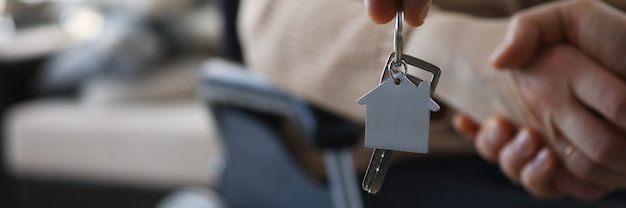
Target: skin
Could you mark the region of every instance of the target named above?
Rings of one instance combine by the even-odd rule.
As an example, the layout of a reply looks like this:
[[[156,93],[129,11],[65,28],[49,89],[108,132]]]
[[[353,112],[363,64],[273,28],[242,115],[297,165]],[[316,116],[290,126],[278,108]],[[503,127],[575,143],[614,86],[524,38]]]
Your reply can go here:
[[[626,46],[626,27],[621,26],[626,22],[626,16],[623,12],[600,1],[586,0],[569,1],[552,3],[517,13],[511,19],[506,38],[492,57],[493,64],[496,68],[509,69],[528,65],[542,48],[561,42],[567,42],[579,48],[592,58],[613,71],[622,78],[626,77],[626,61],[621,54]],[[619,121],[623,128],[626,121]]]
[[[371,19],[375,22],[379,24],[384,24],[394,19],[399,6],[401,5],[404,12],[404,18],[407,23],[412,26],[421,26],[424,22],[425,17],[426,19],[431,2],[431,0],[401,0],[397,1],[393,0],[364,0],[368,13]]]
[[[545,49],[536,57],[534,62],[523,70],[507,71],[512,76],[500,77],[508,80],[502,83],[512,83],[505,88],[515,89],[509,92],[513,95],[525,106],[520,108],[530,123],[530,128],[540,129],[545,139],[544,143],[547,148],[552,150],[568,172],[584,186],[594,186],[609,190],[626,187],[626,174],[619,169],[614,168],[620,165],[611,166],[610,163],[626,157],[619,154],[624,154],[625,147],[622,130],[612,124],[606,120],[600,119],[589,109],[588,105],[579,99],[587,93],[581,90],[581,86],[590,87],[592,91],[611,90],[626,94],[626,87],[623,82],[575,48],[568,45],[557,45]],[[531,157],[537,148],[537,144],[528,144],[526,149],[529,153],[518,155],[506,151],[507,147],[499,140],[479,138],[497,138],[493,135],[507,135],[510,130],[498,130],[505,133],[497,133],[479,134],[476,145],[479,151],[486,157],[497,158],[502,168],[514,181],[518,181],[539,198],[552,198],[551,191],[545,191],[551,187],[537,187],[544,185],[533,180],[529,175],[548,175],[555,169],[550,165],[546,165],[547,169],[541,174],[531,174],[532,170],[516,168],[514,156]],[[596,148],[608,148],[600,151],[608,151],[615,154],[615,158],[606,157],[600,160],[591,155],[587,155],[582,147],[589,147]],[[574,141],[582,141],[586,144],[568,155],[565,150],[569,143],[577,145]],[[593,200],[597,197],[586,197],[582,194],[567,193],[584,200]],[[606,147],[601,143],[610,141],[611,145]],[[543,153],[549,155],[542,158],[551,158],[548,153]]]
[[[503,117],[497,116],[488,119],[482,126],[477,126],[467,115],[459,114],[453,118],[453,126],[470,141],[474,143],[477,151],[482,157],[491,162],[497,163],[501,168],[504,174],[515,183],[523,186],[538,199],[549,199],[558,198],[568,195],[586,201],[598,200],[611,191],[610,190],[585,183],[575,177],[564,168],[558,159],[558,155],[544,143],[544,140],[538,132],[529,128],[516,129],[512,123]]]
[[[498,162],[503,170],[513,181],[518,182],[539,198],[552,198],[567,194],[585,200],[596,200],[611,190],[626,188],[626,165],[624,151],[626,147],[624,116],[626,112],[623,80],[626,76],[626,61],[622,58],[626,44],[626,26],[626,15],[598,1],[579,0],[554,3],[519,13],[513,19],[504,42],[492,57],[494,67],[508,69],[523,68],[513,74],[523,79],[516,79],[522,85],[521,94],[535,109],[552,107],[552,111],[535,112],[536,123],[522,128],[515,134],[511,123],[503,118],[488,119],[480,129],[468,116],[460,115],[455,118],[455,127],[468,137],[472,137],[479,153],[488,160]],[[548,79],[522,80],[529,76],[539,75],[553,78],[551,85]],[[569,143],[575,145],[577,149],[569,154],[564,153]],[[543,130],[544,138],[534,131],[533,127]],[[543,65],[548,67],[542,71],[536,67]],[[566,42],[571,46],[555,45]],[[561,98],[570,102],[558,102]],[[585,75],[593,78],[580,78]]]

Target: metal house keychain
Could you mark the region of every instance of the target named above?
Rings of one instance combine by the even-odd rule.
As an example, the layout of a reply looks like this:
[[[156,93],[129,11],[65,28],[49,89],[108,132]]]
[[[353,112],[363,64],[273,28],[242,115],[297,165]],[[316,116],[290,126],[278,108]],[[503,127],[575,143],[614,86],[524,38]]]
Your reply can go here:
[[[440,107],[431,97],[434,92],[441,73],[439,68],[431,64],[416,58],[402,53],[402,26],[403,14],[401,10],[396,13],[396,20],[394,46],[394,52],[390,54],[387,62],[384,67],[381,78],[380,85],[373,89],[358,100],[358,104],[363,105],[367,104],[366,115],[365,147],[375,148],[362,183],[362,188],[370,194],[376,194],[380,189],[389,166],[393,151],[401,151],[419,153],[427,153],[430,121],[430,112],[437,112]],[[407,73],[407,65],[413,66],[433,74],[432,82],[419,79]],[[404,70],[398,71],[393,68],[399,68]]]

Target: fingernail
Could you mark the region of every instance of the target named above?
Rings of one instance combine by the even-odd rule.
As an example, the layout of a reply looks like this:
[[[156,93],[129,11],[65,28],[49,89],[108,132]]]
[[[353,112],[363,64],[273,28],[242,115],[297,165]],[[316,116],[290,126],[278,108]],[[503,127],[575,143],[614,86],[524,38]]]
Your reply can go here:
[[[499,127],[497,119],[491,118],[486,123],[485,127],[486,135],[485,135],[488,142],[494,144],[492,143],[496,143],[497,138],[499,138],[501,129]]]
[[[549,162],[549,154],[548,149],[542,149],[537,155],[534,161],[533,160],[533,165],[539,170],[542,172],[544,172],[548,171],[550,163]]]
[[[527,129],[522,129],[518,134],[515,139],[513,146],[515,151],[522,157],[525,158],[529,158],[531,157],[534,150],[531,143],[530,135],[530,131]]]

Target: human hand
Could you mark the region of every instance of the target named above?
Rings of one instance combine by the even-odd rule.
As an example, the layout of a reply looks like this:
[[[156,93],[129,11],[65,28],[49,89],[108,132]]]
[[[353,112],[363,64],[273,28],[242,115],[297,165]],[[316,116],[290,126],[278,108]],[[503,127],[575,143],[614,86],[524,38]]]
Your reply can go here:
[[[582,200],[591,201],[596,200],[607,194],[610,190],[588,184],[574,177],[559,163],[557,155],[548,146],[537,132],[529,128],[523,128],[515,130],[514,125],[506,119],[498,116],[492,117],[479,126],[466,115],[457,113],[453,119],[453,125],[457,131],[473,142],[478,153],[488,161],[498,163],[504,174],[514,182],[523,186],[537,198],[545,199],[556,198],[569,195]]]
[[[616,126],[589,110],[601,103],[608,102],[601,97],[607,94],[626,95],[626,85],[607,70],[597,64],[577,49],[566,45],[558,45],[546,49],[536,57],[534,62],[523,70],[502,72],[511,75],[502,77],[505,83],[512,83],[502,89],[512,89],[496,91],[496,97],[506,97],[506,92],[510,92],[509,97],[514,97],[521,105],[509,107],[509,111],[515,111],[522,112],[525,116],[524,124],[539,129],[546,137],[546,143],[561,160],[563,165],[567,171],[557,171],[566,176],[555,177],[555,181],[566,184],[561,186],[587,187],[586,190],[595,190],[591,186],[605,190],[622,189],[626,188],[626,171],[624,171],[626,154],[626,141],[623,137],[623,132],[620,127]],[[513,150],[503,151],[500,145],[484,145],[479,138],[477,145],[478,150],[487,158],[494,160],[496,155],[503,168],[514,181],[522,181],[523,174],[519,175],[520,159],[511,159]],[[548,197],[550,192],[540,192],[546,187],[541,188],[541,183],[523,183],[527,189],[534,193],[539,197]],[[589,193],[573,193],[565,192],[581,199],[589,200],[595,198],[597,194]],[[563,178],[575,179],[580,181],[581,186],[571,180],[564,180]],[[563,191],[581,189],[570,188]],[[533,178],[531,170],[528,177]]]
[[[432,1],[433,0],[364,0],[369,15],[372,20],[377,23],[382,24],[386,23],[392,20],[395,16],[399,6],[401,6],[404,13],[404,18],[409,25],[415,26],[419,26],[423,24],[424,20],[428,13],[429,7]]]
[[[436,38],[448,41],[424,41],[419,43],[449,52],[440,54],[429,51],[416,50],[410,53],[422,57],[430,57],[454,72],[448,73],[440,81],[436,95],[447,104],[459,111],[466,112],[474,119],[481,121],[491,115],[498,114],[505,116],[515,123],[531,127],[541,133],[553,150],[561,159],[563,167],[575,178],[585,183],[607,189],[626,188],[625,175],[626,159],[626,142],[623,138],[624,128],[618,121],[626,111],[626,85],[608,69],[626,69],[626,67],[612,66],[625,60],[611,58],[602,60],[579,50],[580,46],[575,47],[563,45],[554,46],[554,44],[567,41],[557,41],[529,50],[534,53],[525,64],[524,70],[500,71],[494,70],[487,56],[495,50],[500,42],[505,39],[508,21],[500,20],[487,20],[477,21],[470,17],[460,18],[452,17],[442,18],[458,20],[456,24],[449,24],[439,29],[443,31],[424,30],[420,32],[437,34]],[[612,50],[615,54],[605,52],[601,54],[624,55],[618,51],[626,47],[607,47],[603,50]],[[611,40],[620,40],[624,33],[615,33],[605,36]],[[605,119],[605,115],[614,116],[615,119]],[[560,1],[568,4],[578,1]],[[559,27],[546,27],[548,31]],[[512,60],[518,55],[510,55]],[[595,24],[605,25],[604,21]],[[501,50],[506,55],[506,48]],[[543,24],[540,19],[537,24]],[[594,28],[586,26],[581,28]]]
[[[626,15],[617,10],[610,7],[600,1],[588,1],[578,0],[560,2],[539,7],[520,13],[513,18],[506,40],[493,57],[494,65],[501,68],[514,68],[526,65],[537,57],[538,51],[559,42],[567,42],[574,45],[593,60],[600,63],[601,67],[611,70],[613,76],[618,75],[617,80],[613,79],[615,86],[620,86],[619,82],[626,77],[626,60],[622,57],[626,49]],[[624,151],[626,141],[623,136],[626,128],[626,122],[623,118],[626,113],[626,95],[622,91],[622,87],[614,88],[603,88],[600,83],[591,84],[586,82],[581,82],[573,84],[571,88],[578,92],[578,97],[586,106],[581,106],[594,110],[587,113],[569,117],[565,123],[560,124],[561,132],[554,132],[560,137],[570,137],[572,144],[565,141],[552,141],[567,167],[576,177],[598,185],[606,185],[611,188],[625,188],[624,183],[610,184],[602,172],[626,173],[626,167]],[[610,127],[608,133],[593,129],[598,125]],[[590,126],[585,124],[585,117],[596,124]],[[573,133],[586,131],[584,138]],[[583,157],[588,159],[580,161],[572,158]],[[579,65],[570,67],[584,68]],[[605,178],[605,182],[601,182],[601,178]]]
[[[574,0],[572,1],[561,1],[540,6],[517,13],[512,17],[505,40],[492,56],[493,64],[496,68],[507,69],[522,67],[530,63],[541,49],[560,42],[567,42],[577,47],[597,61],[615,72],[622,77],[626,77],[626,60],[623,56],[626,48],[626,14],[612,7],[601,1],[583,0]]]

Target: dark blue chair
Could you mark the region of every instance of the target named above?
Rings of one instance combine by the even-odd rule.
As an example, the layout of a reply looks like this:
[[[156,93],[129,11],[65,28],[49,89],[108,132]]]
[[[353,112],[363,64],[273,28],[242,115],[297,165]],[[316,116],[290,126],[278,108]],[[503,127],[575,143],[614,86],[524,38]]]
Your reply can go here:
[[[227,151],[227,164],[220,178],[218,193],[228,201],[239,207],[362,207],[357,177],[353,167],[350,153],[347,148],[354,143],[361,129],[359,125],[330,115],[310,106],[303,100],[288,94],[275,87],[266,79],[258,74],[246,69],[241,65],[223,61],[209,61],[202,67],[201,76],[203,81],[202,93],[216,121],[218,129]],[[306,175],[290,154],[281,137],[277,124],[283,119],[290,119],[298,121],[312,145],[325,149],[325,161],[329,179],[328,185],[316,181]],[[353,138],[352,143],[344,138]]]

